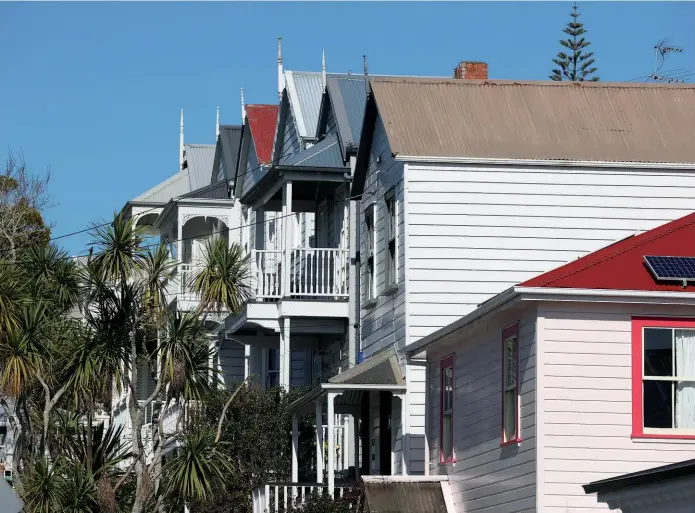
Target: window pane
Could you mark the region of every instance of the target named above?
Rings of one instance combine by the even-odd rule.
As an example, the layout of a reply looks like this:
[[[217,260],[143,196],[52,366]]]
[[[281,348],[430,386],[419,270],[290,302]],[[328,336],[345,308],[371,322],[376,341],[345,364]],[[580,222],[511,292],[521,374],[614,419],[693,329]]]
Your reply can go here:
[[[450,459],[452,455],[452,415],[443,415],[442,418],[442,455],[444,460]]]
[[[676,376],[690,378],[695,377],[695,330],[675,330],[674,337],[675,335],[675,364]]]
[[[517,395],[515,390],[505,392],[504,397],[504,434],[505,438],[504,441],[509,441],[515,438],[516,434],[516,424],[517,420],[516,415],[516,407]]]
[[[280,353],[279,349],[268,349],[268,367],[269,371],[278,371],[279,369],[280,357]]]
[[[687,429],[695,429],[695,382],[681,382],[676,384],[675,406],[676,412],[675,416],[676,428]]]
[[[672,368],[672,330],[668,329],[650,328],[644,329],[644,372],[645,376],[671,376],[673,371]]]
[[[673,428],[673,410],[672,405],[673,383],[665,381],[653,381],[645,380],[643,385],[644,397],[644,428]]]

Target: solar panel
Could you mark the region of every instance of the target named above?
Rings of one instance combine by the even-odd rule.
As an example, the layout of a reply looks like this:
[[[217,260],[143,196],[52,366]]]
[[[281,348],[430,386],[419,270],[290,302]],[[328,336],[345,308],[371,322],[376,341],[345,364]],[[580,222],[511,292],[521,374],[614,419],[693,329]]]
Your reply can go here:
[[[648,267],[656,279],[670,281],[695,281],[695,257],[659,256],[643,256]]]

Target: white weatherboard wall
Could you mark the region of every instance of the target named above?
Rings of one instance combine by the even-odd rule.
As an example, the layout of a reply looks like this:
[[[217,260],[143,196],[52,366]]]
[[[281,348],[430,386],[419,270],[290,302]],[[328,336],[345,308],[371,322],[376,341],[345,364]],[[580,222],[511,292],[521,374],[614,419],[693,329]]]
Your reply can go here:
[[[543,354],[543,406],[539,422],[543,423],[544,433],[539,451],[543,469],[543,511],[549,513],[586,512],[609,512],[608,505],[597,502],[596,494],[586,495],[581,486],[594,481],[695,458],[695,441],[667,440],[633,440],[631,412],[631,317],[636,316],[682,316],[695,319],[695,308],[673,306],[585,304],[579,303],[551,303],[538,308],[543,328],[540,336]]]
[[[457,513],[519,513],[536,511],[536,428],[535,417],[536,379],[535,308],[520,319],[519,341],[520,423],[522,443],[501,448],[502,328],[519,318],[512,317],[485,324],[469,335],[462,336],[459,331],[447,336],[447,349],[437,353],[428,350],[430,475],[448,475]],[[441,388],[440,359],[454,352],[454,449],[455,463],[440,465],[440,392]]]
[[[640,231],[644,231],[691,213],[695,208],[695,172],[617,169],[577,169],[550,167],[434,165],[408,163],[407,181],[409,344],[455,321],[489,298],[513,285]]]

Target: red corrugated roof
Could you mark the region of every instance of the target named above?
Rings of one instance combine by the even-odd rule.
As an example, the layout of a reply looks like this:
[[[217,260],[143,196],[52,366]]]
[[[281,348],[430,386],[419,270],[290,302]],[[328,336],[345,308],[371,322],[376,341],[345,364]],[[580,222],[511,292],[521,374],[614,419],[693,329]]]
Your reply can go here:
[[[528,287],[543,287],[659,291],[683,290],[682,285],[675,283],[658,283],[645,265],[643,257],[648,255],[661,256],[695,256],[695,213],[694,213],[646,232],[621,241],[572,262],[519,284]]]
[[[260,163],[265,164],[270,163],[272,156],[273,144],[278,114],[278,105],[270,105],[252,104],[246,106],[246,113],[257,155]]]

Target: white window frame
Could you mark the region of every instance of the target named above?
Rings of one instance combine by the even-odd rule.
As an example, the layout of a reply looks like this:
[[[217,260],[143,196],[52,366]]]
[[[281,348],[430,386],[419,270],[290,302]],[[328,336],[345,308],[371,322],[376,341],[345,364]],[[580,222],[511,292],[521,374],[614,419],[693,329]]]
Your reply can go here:
[[[643,326],[641,334],[641,358],[642,388],[645,381],[660,381],[669,382],[674,384],[683,382],[690,383],[695,383],[695,376],[676,376],[676,342],[675,331],[678,330],[695,332],[695,328],[679,327],[653,326]],[[645,373],[646,350],[645,337],[645,331],[647,329],[671,331],[672,369],[672,376],[652,376]],[[642,426],[644,434],[681,435],[695,436],[695,428],[652,428],[644,426],[644,390],[642,396],[643,405],[641,405],[642,417]],[[672,385],[671,398],[671,403],[672,425],[675,426],[676,422],[676,395],[673,391]]]
[[[386,287],[391,288],[397,285],[398,281],[398,202],[395,188],[393,188],[385,194],[384,199],[386,215],[385,220],[385,267]]]
[[[364,210],[365,244],[365,253],[364,257],[365,269],[365,297],[366,301],[373,301],[376,297],[376,284],[375,280],[376,274],[376,253],[375,249],[376,241],[376,218],[377,210],[375,204],[371,204]],[[367,221],[371,218],[371,223]]]
[[[520,409],[519,386],[519,323],[517,322],[504,329],[502,333],[502,356],[503,360],[502,387],[502,445],[506,444],[517,443],[520,441]],[[508,408],[514,408],[513,414],[514,426],[507,426],[507,414]],[[513,402],[510,406],[509,402]]]

